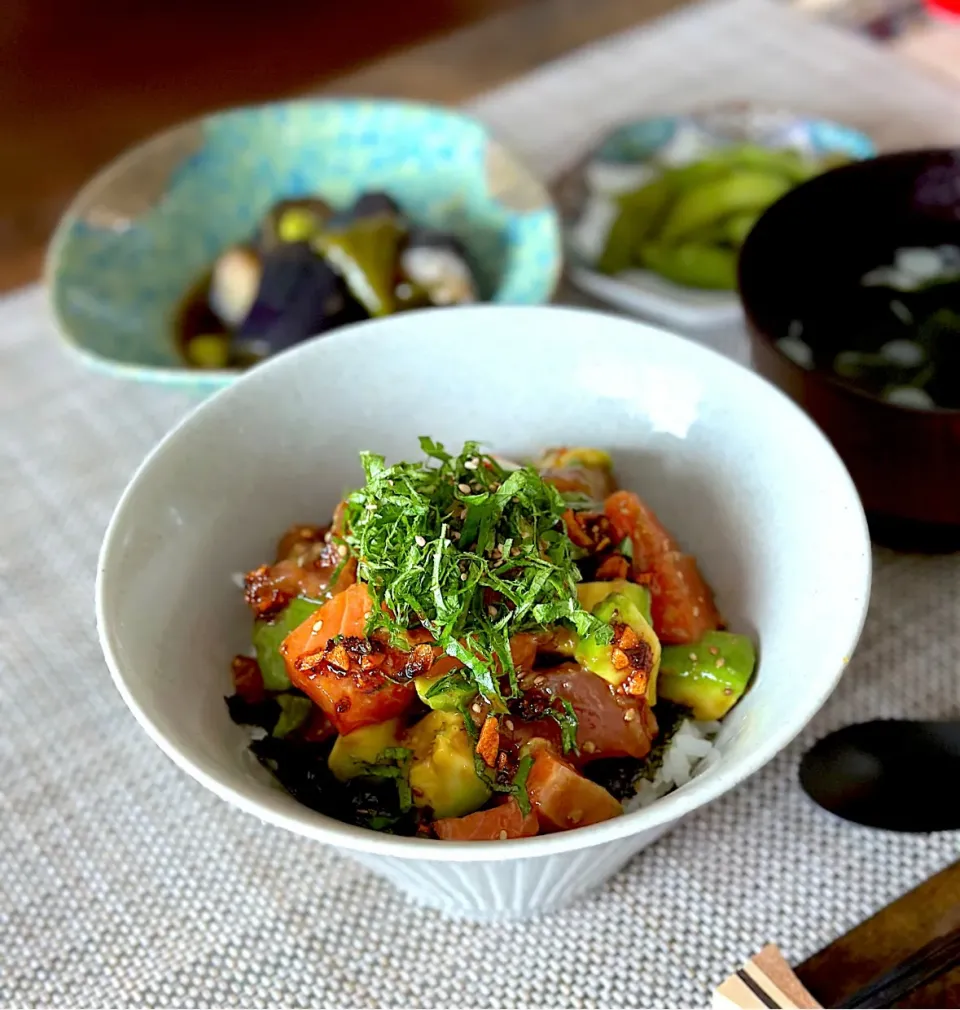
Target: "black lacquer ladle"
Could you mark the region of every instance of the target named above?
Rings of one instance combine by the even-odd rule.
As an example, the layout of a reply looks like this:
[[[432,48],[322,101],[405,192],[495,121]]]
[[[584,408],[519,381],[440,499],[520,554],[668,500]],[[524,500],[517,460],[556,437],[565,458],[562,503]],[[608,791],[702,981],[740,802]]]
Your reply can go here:
[[[879,720],[850,725],[825,736],[806,752],[800,763],[800,785],[817,804],[842,818],[866,826],[902,832],[927,832],[960,829],[960,721]]]

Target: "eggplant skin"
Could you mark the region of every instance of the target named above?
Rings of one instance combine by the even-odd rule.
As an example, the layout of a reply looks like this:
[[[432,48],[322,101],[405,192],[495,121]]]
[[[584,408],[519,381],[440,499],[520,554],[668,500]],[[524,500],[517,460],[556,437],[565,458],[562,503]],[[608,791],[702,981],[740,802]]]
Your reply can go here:
[[[354,203],[350,209],[349,216],[354,220],[361,218],[375,216],[382,214],[397,217],[402,217],[402,212],[398,203],[385,192],[373,191],[361,195]]]
[[[248,315],[239,328],[236,339],[236,347],[263,356],[283,350],[314,335],[325,332],[334,327],[366,317],[365,313],[348,292],[341,278],[325,260],[315,254],[306,243],[283,243],[264,257],[262,278],[256,299]]]

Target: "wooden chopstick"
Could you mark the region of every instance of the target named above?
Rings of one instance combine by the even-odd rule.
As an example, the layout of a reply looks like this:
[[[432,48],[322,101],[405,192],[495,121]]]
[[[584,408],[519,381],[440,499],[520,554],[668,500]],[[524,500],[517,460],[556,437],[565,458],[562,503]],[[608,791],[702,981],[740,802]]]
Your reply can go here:
[[[800,982],[775,945],[767,945],[740,969],[730,976],[714,991],[712,1005],[717,1010],[821,1010],[821,1006]],[[929,943],[891,969],[857,990],[843,1001],[844,1010],[866,1010],[891,1006],[960,963],[960,926],[945,935]]]
[[[945,935],[929,943],[893,968],[858,990],[844,1001],[844,1007],[854,1010],[888,1007],[936,978],[960,962],[960,926]]]
[[[821,1010],[821,1006],[800,982],[775,945],[766,946],[739,970],[730,976],[714,991],[712,1005],[717,1010],[805,1010]]]

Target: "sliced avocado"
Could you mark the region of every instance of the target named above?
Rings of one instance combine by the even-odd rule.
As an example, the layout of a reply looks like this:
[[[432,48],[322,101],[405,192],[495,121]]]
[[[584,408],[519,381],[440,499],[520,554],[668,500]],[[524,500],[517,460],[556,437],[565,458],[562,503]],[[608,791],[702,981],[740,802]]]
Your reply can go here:
[[[409,765],[409,781],[415,806],[431,808],[436,818],[464,816],[480,808],[491,795],[490,789],[477,775],[475,768],[474,747],[466,730],[462,715],[456,712],[432,711],[410,729],[403,744],[414,752]]]
[[[612,593],[592,611],[594,616],[610,625],[623,624],[633,630],[640,640],[639,644],[626,651],[630,661],[619,666],[615,664],[616,645],[599,643],[592,637],[581,639],[574,657],[582,666],[616,686],[623,684],[631,674],[642,671],[647,675],[645,697],[650,705],[655,704],[657,676],[661,657],[661,648],[659,640],[638,606],[624,593]]]
[[[647,587],[622,579],[608,581],[580,583],[577,588],[580,607],[592,613],[600,603],[610,596],[618,593],[624,595],[638,608],[648,624],[652,624],[650,591]]]
[[[280,707],[280,715],[272,731],[272,736],[280,738],[285,737],[298,728],[308,719],[314,704],[307,698],[291,694],[280,694],[276,699]]]
[[[457,669],[448,673],[436,676],[424,675],[415,678],[415,688],[420,699],[431,709],[441,711],[458,711],[462,705],[471,701],[478,692],[474,684]]]
[[[572,467],[592,468],[610,470],[613,464],[609,453],[600,449],[585,447],[575,447],[571,448],[548,449],[537,462],[538,470],[551,469],[562,469]]]
[[[257,619],[254,624],[252,642],[266,689],[270,691],[280,691],[289,690],[291,686],[284,660],[279,651],[280,645],[286,636],[304,621],[322,605],[317,602],[301,598],[295,598],[271,621]]]
[[[747,636],[721,631],[709,631],[695,644],[667,646],[663,649],[659,679],[659,690],[661,697],[692,710],[694,718],[700,720],[716,720],[722,718],[740,698],[746,690],[754,669],[756,660],[754,645]]]
[[[349,733],[338,736],[328,757],[328,766],[332,774],[338,779],[343,781],[365,774],[368,766],[376,763],[379,755],[388,748],[395,747],[399,744],[399,719],[392,719],[384,722],[362,727]]]

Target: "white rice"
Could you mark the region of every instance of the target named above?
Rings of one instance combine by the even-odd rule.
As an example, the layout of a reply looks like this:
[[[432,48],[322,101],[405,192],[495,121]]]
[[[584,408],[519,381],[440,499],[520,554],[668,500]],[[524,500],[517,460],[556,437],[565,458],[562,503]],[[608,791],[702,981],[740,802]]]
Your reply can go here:
[[[652,780],[645,778],[640,780],[634,795],[623,803],[625,812],[642,809],[673,790],[689,782],[692,777],[702,773],[719,759],[719,754],[713,742],[720,728],[720,722],[698,722],[688,718],[678,728],[663,755],[660,767]]]

